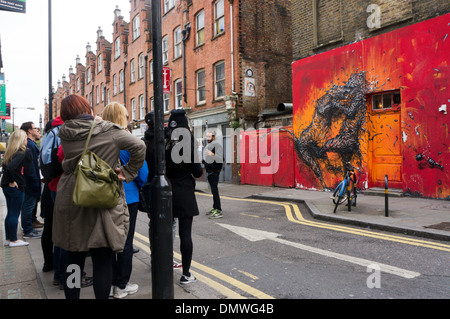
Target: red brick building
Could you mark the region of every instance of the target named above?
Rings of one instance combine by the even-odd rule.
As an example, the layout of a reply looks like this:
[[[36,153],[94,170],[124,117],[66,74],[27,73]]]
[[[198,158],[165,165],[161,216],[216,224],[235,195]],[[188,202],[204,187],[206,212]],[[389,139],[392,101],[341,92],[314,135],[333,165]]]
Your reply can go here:
[[[290,1],[286,0],[213,0],[161,0],[163,65],[170,70],[170,93],[164,95],[164,109],[167,121],[170,110],[184,107],[198,138],[208,129],[213,128],[225,137],[227,128],[248,128],[282,124],[269,119],[281,119],[283,125],[292,124],[292,114],[280,116],[276,111],[277,105],[283,102],[292,103],[291,74],[292,53]],[[68,92],[84,96],[91,104],[95,114],[101,115],[104,106],[111,101],[117,101],[125,105],[134,124],[134,134],[141,135],[145,129],[144,117],[153,107],[153,77],[151,23],[151,0],[132,0],[128,17],[124,17],[120,8],[114,9],[112,43],[107,42],[100,28],[98,32],[97,49],[94,54],[88,44],[85,65],[77,62],[75,74],[71,73]],[[237,180],[237,167],[230,167],[224,176],[225,180]],[[60,99],[56,99],[53,106],[54,116],[59,114]],[[233,158],[235,154],[227,154]]]

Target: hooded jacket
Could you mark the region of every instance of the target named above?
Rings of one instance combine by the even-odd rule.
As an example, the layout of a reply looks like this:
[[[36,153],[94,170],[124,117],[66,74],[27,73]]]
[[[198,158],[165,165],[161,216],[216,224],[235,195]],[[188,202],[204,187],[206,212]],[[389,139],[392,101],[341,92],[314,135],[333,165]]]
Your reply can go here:
[[[54,209],[53,234],[54,245],[69,251],[87,251],[93,248],[109,247],[116,252],[121,252],[124,247],[128,232],[129,222],[129,215],[125,198],[123,183],[120,184],[121,195],[117,206],[111,209],[95,209],[74,206],[72,199],[76,178],[73,173],[83,151],[93,120],[84,119],[67,120],[62,126],[59,132],[64,159],[62,165],[64,172],[58,183]],[[94,152],[114,169],[120,166],[119,158],[120,150],[128,150],[131,156],[128,163],[122,167],[122,171],[128,183],[137,176],[139,169],[144,165],[145,145],[141,140],[125,131],[119,126],[107,121],[100,121],[94,128],[88,149]]]

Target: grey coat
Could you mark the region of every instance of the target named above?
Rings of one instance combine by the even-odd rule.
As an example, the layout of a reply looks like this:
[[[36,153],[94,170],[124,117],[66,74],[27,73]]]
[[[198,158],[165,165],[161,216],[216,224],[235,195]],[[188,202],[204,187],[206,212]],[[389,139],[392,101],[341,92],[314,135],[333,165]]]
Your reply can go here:
[[[122,183],[120,183],[121,194],[118,205],[111,209],[94,209],[73,206],[72,195],[75,184],[75,176],[73,172],[82,153],[93,121],[77,119],[66,121],[62,126],[59,132],[64,158],[62,165],[64,172],[58,184],[54,209],[53,232],[53,244],[68,251],[87,251],[92,248],[110,247],[115,253],[123,250],[128,232],[129,222],[129,215]],[[122,169],[128,183],[136,177],[139,170],[143,165],[145,156],[145,144],[139,139],[111,122],[101,121],[94,128],[88,149],[94,152],[114,169],[120,167],[119,154],[121,150],[128,150],[131,155],[130,161]]]

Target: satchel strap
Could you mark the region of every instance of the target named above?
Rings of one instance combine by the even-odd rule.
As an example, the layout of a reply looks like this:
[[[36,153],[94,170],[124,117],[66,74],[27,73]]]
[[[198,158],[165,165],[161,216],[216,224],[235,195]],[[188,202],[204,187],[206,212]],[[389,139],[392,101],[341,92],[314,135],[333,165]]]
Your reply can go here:
[[[96,121],[94,121],[96,120],[92,121],[92,123],[90,131],[87,139],[86,142],[83,153],[81,157],[81,158],[86,154],[88,146],[90,142],[91,137],[93,130],[94,126],[96,125]]]

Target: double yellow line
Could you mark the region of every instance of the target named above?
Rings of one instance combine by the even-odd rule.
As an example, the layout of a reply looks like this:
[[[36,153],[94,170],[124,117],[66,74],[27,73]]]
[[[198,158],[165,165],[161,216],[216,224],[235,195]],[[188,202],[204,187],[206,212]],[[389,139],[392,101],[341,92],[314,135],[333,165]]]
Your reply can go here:
[[[412,238],[408,238],[389,234],[383,234],[372,231],[338,225],[333,225],[325,223],[308,220],[304,218],[297,204],[266,200],[237,198],[221,196],[221,198],[238,201],[261,203],[276,205],[284,207],[286,216],[289,221],[295,223],[317,228],[326,229],[367,237],[417,246],[450,252],[450,245]],[[213,196],[208,194],[202,194],[199,193],[196,195]]]
[[[333,225],[325,223],[308,220],[304,218],[297,204],[292,203],[267,200],[237,198],[225,196],[221,196],[222,199],[237,201],[259,203],[274,205],[283,207],[287,218],[291,222],[307,226],[336,231],[361,236],[428,248],[450,252],[450,245],[423,240],[387,234],[378,233],[371,231],[338,225]],[[236,291],[241,291],[244,295],[248,295],[258,299],[273,299],[275,298],[223,273],[194,261],[193,260],[190,267],[196,271],[195,275],[199,281],[211,287],[226,297],[232,299],[247,299],[242,295]],[[134,244],[150,255],[149,238],[136,232]],[[174,251],[174,258],[181,261],[181,255]],[[213,195],[201,193],[197,193],[197,195],[210,197]],[[221,282],[228,283],[226,286]],[[229,288],[232,285],[233,289]]]

